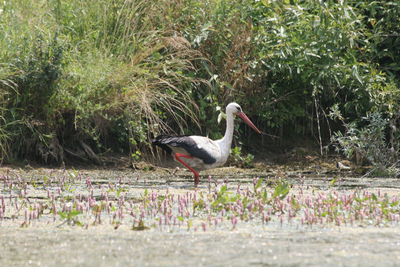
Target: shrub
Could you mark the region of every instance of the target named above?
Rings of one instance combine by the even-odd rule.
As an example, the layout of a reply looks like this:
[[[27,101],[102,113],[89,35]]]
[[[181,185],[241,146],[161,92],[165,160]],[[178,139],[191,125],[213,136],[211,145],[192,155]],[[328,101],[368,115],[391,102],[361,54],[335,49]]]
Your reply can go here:
[[[172,1],[162,0],[148,1],[142,0],[34,1],[17,0],[0,2],[0,71],[1,107],[0,130],[1,154],[22,158],[30,158],[50,162],[62,162],[66,157],[99,161],[97,155],[108,151],[129,152],[139,158],[150,150],[148,142],[151,136],[161,133],[199,134],[199,124],[205,130],[201,134],[216,138],[222,136],[215,109],[232,101],[238,101],[257,125],[272,134],[281,136],[282,143],[289,139],[316,138],[321,146],[329,140],[331,132],[340,128],[327,116],[330,107],[337,103],[347,122],[355,122],[359,130],[368,123],[358,119],[376,111],[395,125],[399,100],[399,63],[398,43],[400,4],[392,1],[329,1],[181,0]],[[242,137],[253,134],[244,127],[239,127]],[[253,138],[244,138],[247,146],[258,142]]]
[[[354,158],[357,164],[361,165],[365,161],[372,164],[372,168],[366,175],[379,176],[397,176],[399,173],[399,162],[398,157],[399,149],[398,134],[396,130],[390,127],[391,123],[388,119],[384,118],[380,112],[370,113],[365,117],[364,116],[359,124],[354,122],[348,123],[345,122],[335,106],[331,115],[341,120],[345,128],[344,133],[340,132],[336,132],[332,137],[332,140],[337,150],[343,152],[344,155],[349,158]],[[395,134],[397,138],[393,138]],[[390,139],[386,137],[390,135]]]

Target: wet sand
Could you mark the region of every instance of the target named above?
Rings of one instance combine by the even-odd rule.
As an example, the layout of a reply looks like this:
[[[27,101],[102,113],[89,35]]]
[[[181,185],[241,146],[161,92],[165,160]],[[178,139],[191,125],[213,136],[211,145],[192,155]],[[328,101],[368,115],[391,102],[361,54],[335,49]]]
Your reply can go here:
[[[394,222],[381,225],[303,225],[298,222],[281,224],[274,220],[270,224],[251,223],[240,221],[234,229],[228,226],[210,227],[205,231],[200,228],[188,230],[184,228],[163,228],[153,227],[144,231],[132,231],[129,224],[122,224],[118,229],[106,221],[86,228],[64,224],[58,217],[54,222],[50,218],[34,221],[27,227],[21,227],[22,218],[2,220],[0,224],[0,266],[189,266],[246,266],[250,265],[265,266],[397,266],[400,261],[400,225]],[[133,198],[142,196],[145,190],[172,191],[178,194],[193,190],[192,181],[188,173],[182,172],[172,175],[161,172],[138,172],[111,170],[82,170],[77,172],[92,176],[92,184],[99,185],[117,181],[125,185],[127,196]],[[378,192],[392,196],[400,196],[400,180],[393,178],[357,178],[340,176],[338,180],[334,174],[319,174],[285,173],[285,177],[292,185],[292,190],[322,191],[337,190],[341,192],[351,192],[357,189],[367,189],[372,192]],[[215,182],[229,180],[229,188],[234,190],[238,185],[251,187],[254,177],[264,177],[272,181],[277,174],[252,170],[242,172],[231,168],[225,168],[203,175],[200,191],[207,191],[209,186],[206,176],[210,174]],[[43,170],[20,171],[20,177],[39,177],[38,181],[53,170]],[[27,191],[33,197],[45,197],[46,193],[38,186]],[[3,169],[3,174],[8,171]]]
[[[247,229],[243,227],[232,231],[217,231],[182,233],[168,233],[156,231],[135,232],[123,227],[115,231],[110,227],[98,226],[86,230],[79,228],[67,228],[61,229],[50,226],[24,228],[2,227],[0,231],[1,236],[0,241],[2,249],[0,260],[1,266],[160,266],[210,266],[246,266],[250,265],[263,266],[267,265],[294,266],[397,266],[400,259],[400,227],[370,228],[338,227],[322,229],[318,227],[288,230],[277,227],[271,227]]]

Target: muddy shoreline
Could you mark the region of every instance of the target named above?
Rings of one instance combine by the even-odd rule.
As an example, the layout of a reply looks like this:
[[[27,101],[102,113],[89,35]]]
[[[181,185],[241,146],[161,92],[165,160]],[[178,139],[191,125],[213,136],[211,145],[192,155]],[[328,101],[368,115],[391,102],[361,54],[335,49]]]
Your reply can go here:
[[[195,220],[191,229],[180,226],[165,227],[151,226],[142,231],[133,231],[129,220],[126,216],[120,226],[112,222],[111,215],[98,224],[90,224],[87,228],[65,223],[59,216],[52,218],[50,214],[23,226],[23,212],[14,218],[3,219],[0,223],[1,266],[102,266],[174,266],[181,265],[210,266],[246,266],[250,265],[263,266],[267,265],[290,266],[378,266],[396,266],[400,259],[400,225],[396,221],[379,224],[371,223],[343,224],[339,226],[334,223],[313,225],[302,224],[299,219],[282,223],[276,218],[267,223],[259,223],[257,219],[246,221],[239,221],[234,228],[228,219],[217,226],[208,225],[205,231]],[[301,190],[308,194],[323,194],[334,191],[347,196],[356,190],[366,190],[372,194],[383,195],[393,198],[400,196],[400,184],[398,178],[365,178],[340,176],[336,174],[296,172],[291,170],[278,174],[269,170],[222,168],[205,174],[197,191],[207,193],[212,185],[227,181],[227,189],[233,191],[240,187],[252,187],[255,179],[262,176],[267,187],[272,187],[277,180],[284,178],[290,185],[293,194]],[[129,170],[69,170],[68,175],[80,175],[91,178],[95,196],[101,197],[101,189],[107,186],[120,186],[127,199],[131,199],[133,203],[147,192],[156,192],[160,195],[169,192],[178,195],[183,195],[194,190],[190,174],[180,171],[173,176],[163,169],[155,172],[133,172]],[[33,203],[44,201],[47,197],[48,192],[57,192],[56,181],[51,186],[45,187],[48,178],[62,174],[62,170],[54,169],[42,169],[24,170],[1,168],[0,174],[11,179],[19,177],[27,184],[26,198]],[[84,191],[86,180],[83,178],[65,190],[64,195],[69,199],[67,192],[72,196]],[[3,186],[1,194],[6,197],[11,193]],[[92,223],[92,218],[81,219]],[[17,191],[13,191],[13,195],[18,196]]]

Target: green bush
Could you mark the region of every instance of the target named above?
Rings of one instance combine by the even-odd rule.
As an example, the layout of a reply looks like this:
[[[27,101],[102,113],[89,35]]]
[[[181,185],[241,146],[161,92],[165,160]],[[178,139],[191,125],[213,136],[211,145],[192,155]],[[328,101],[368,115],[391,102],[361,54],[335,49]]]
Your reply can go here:
[[[366,175],[379,176],[397,176],[399,173],[399,167],[398,154],[399,144],[398,140],[399,134],[395,131],[391,131],[389,136],[391,136],[390,140],[386,137],[388,136],[387,131],[390,130],[390,120],[383,118],[381,113],[377,112],[368,114],[366,117],[362,118],[363,125],[358,125],[354,122],[350,123],[343,122],[345,127],[344,133],[340,132],[336,132],[332,137],[332,140],[337,150],[342,152],[347,157],[351,159],[354,158],[359,165],[366,163],[372,164],[372,168]],[[336,109],[333,114],[336,118],[343,119]]]
[[[230,164],[238,167],[245,168],[250,168],[254,167],[253,163],[254,157],[254,155],[250,154],[244,154],[241,147],[235,147],[231,149],[230,161],[229,159]]]
[[[27,158],[47,162],[62,162],[67,159],[90,159],[99,162],[98,155],[108,151],[129,153],[138,159],[146,155],[150,148],[148,140],[158,133],[201,134],[216,138],[222,137],[223,126],[217,124],[217,107],[223,107],[231,101],[237,101],[260,128],[285,140],[311,138],[316,139],[322,145],[328,143],[332,132],[342,128],[327,115],[332,106],[337,105],[347,123],[353,123],[360,132],[369,123],[361,118],[376,112],[391,122],[385,129],[386,136],[390,127],[395,126],[399,104],[399,32],[400,4],[392,1],[348,1],[208,0],[204,1],[184,0],[175,1],[115,0],[62,1],[58,0],[17,0],[0,2],[0,152],[1,158]],[[238,126],[246,148],[258,142],[247,128]]]

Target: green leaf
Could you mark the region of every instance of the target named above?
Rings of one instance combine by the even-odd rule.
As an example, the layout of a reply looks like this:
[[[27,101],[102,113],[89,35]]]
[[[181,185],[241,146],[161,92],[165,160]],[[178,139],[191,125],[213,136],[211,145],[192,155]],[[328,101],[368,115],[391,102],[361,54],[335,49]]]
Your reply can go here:
[[[263,183],[263,179],[261,178],[259,178],[255,186],[255,190],[256,190],[261,187],[262,183]]]
[[[223,185],[220,190],[219,195],[224,195],[224,194],[227,190],[227,185]]]
[[[286,197],[290,190],[289,185],[287,182],[281,182],[274,188],[273,198],[278,197],[281,199],[284,199]]]
[[[359,75],[358,68],[355,64],[352,68],[352,73],[354,77],[358,80],[360,84],[363,84],[363,82],[360,76]]]

